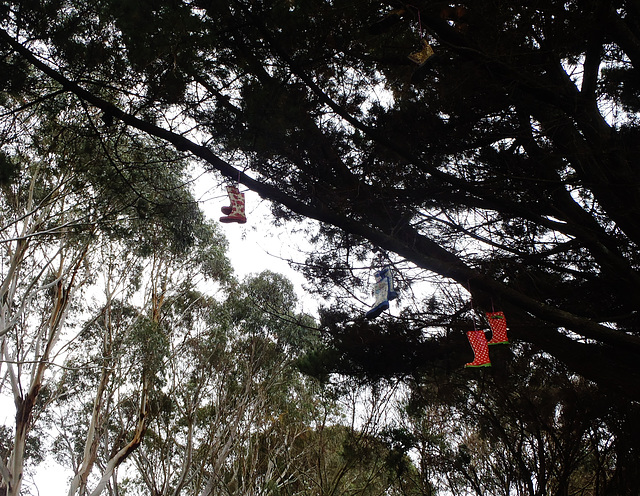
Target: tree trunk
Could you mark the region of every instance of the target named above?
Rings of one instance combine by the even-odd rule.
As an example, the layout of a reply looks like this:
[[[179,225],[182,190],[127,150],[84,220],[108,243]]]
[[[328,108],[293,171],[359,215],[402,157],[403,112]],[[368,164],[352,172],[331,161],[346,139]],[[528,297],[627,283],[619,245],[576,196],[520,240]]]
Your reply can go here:
[[[103,368],[100,381],[94,402],[90,425],[88,431],[82,460],[78,471],[71,483],[69,490],[68,495],[72,496],[79,492],[82,494],[86,489],[87,480],[96,459],[100,437],[97,432],[102,414],[103,395],[109,380],[110,374],[106,368]]]
[[[30,430],[32,414],[35,403],[40,387],[38,386],[31,390],[25,398],[17,400],[16,424],[13,448],[8,464],[8,471],[10,475],[10,479],[6,483],[5,495],[9,496],[19,496],[23,477],[25,448],[28,434]]]
[[[147,425],[149,410],[149,397],[150,381],[145,380],[141,396],[138,420],[134,434],[131,440],[112,457],[108,462],[103,472],[101,479],[90,494],[90,496],[99,496],[105,488],[117,467],[125,461],[129,455],[137,449],[142,441]]]

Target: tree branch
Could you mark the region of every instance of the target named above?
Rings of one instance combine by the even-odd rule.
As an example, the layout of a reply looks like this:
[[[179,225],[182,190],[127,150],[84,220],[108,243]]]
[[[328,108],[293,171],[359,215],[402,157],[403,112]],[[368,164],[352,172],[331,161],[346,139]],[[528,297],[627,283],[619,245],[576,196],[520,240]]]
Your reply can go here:
[[[228,178],[236,180],[265,198],[280,204],[300,215],[333,225],[370,241],[383,249],[397,253],[418,266],[454,280],[466,287],[471,286],[474,291],[481,291],[487,295],[500,295],[503,299],[543,320],[571,330],[588,338],[640,352],[640,338],[616,330],[546,304],[490,278],[469,267],[460,259],[407,225],[390,225],[388,218],[383,225],[369,226],[360,221],[355,221],[333,210],[304,203],[288,195],[277,188],[255,179],[220,158],[209,149],[193,142],[185,137],[133,116],[78,85],[40,60],[29,50],[16,41],[5,30],[0,30],[0,38],[39,70],[85,101],[109,113],[126,124],[146,133],[171,143],[179,150],[188,151]]]

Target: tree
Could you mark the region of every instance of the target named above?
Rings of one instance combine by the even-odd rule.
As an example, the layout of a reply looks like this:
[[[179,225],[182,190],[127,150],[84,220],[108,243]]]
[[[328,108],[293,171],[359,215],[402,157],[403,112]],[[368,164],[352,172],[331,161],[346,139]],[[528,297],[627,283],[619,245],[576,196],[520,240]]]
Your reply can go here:
[[[61,371],[53,364],[76,339],[75,319],[85,310],[83,291],[93,282],[102,262],[95,254],[106,252],[110,243],[126,244],[129,252],[144,254],[163,249],[176,253],[201,238],[202,216],[186,190],[180,171],[185,165],[174,160],[170,178],[162,173],[169,156],[144,138],[131,133],[123,133],[98,139],[92,127],[84,125],[78,117],[85,110],[71,107],[62,95],[33,104],[3,123],[0,159],[3,169],[0,224],[3,261],[0,282],[0,351],[3,380],[16,407],[11,447],[0,462],[0,493],[11,495],[20,494],[27,463],[38,459],[26,455],[42,417],[60,392],[51,386]],[[6,94],[2,102],[5,109],[16,101]],[[34,80],[33,84],[47,92],[47,84]],[[140,209],[143,202],[148,204],[145,212]],[[115,141],[119,150],[112,155]]]
[[[66,372],[55,387],[66,393],[58,400],[49,420],[60,434],[55,441],[56,453],[63,465],[73,468],[74,475],[68,494],[101,494],[109,483],[113,488],[118,484],[117,469],[138,450],[146,436],[154,438],[153,425],[171,414],[171,406],[180,404],[178,397],[185,392],[174,389],[167,390],[168,370],[184,366],[179,357],[186,349],[185,343],[197,343],[199,327],[195,316],[211,310],[207,304],[213,297],[200,294],[194,289],[205,279],[212,293],[216,283],[228,283],[230,275],[229,265],[222,250],[223,240],[212,226],[198,235],[198,244],[178,253],[156,250],[142,257],[113,242],[103,254],[103,295],[83,326],[80,342],[72,347],[67,356]]]
[[[451,374],[436,373],[422,379],[412,381],[398,422],[386,437],[403,452],[413,451],[420,471],[434,486],[454,494],[531,494],[634,494],[640,482],[635,446],[639,432],[632,420],[637,405],[611,395],[603,396],[596,386],[572,373],[548,355],[524,346],[517,353],[503,354],[499,373],[470,379],[466,370]]]
[[[389,258],[437,275],[444,289],[452,280],[473,294],[473,310],[481,312],[495,305],[506,311],[513,336],[541,347],[586,377],[636,398],[640,397],[637,366],[638,350],[638,194],[633,163],[637,145],[637,6],[631,1],[548,2],[542,0],[524,5],[470,0],[462,5],[435,3],[290,2],[278,0],[218,2],[203,0],[132,4],[113,0],[90,3],[54,0],[40,3],[5,1],[2,13],[5,76],[9,89],[25,95],[24,68],[30,66],[100,113],[107,123],[115,120],[163,140],[205,162],[209,168],[275,202],[280,219],[312,218],[321,222],[317,235],[331,250],[331,256],[313,257],[322,286],[332,279],[346,287],[363,282],[348,270],[372,264],[372,249],[384,250]],[[448,325],[425,305],[409,309],[406,317],[425,326]],[[420,46],[422,37],[436,52],[421,68],[406,58]],[[468,310],[468,296],[457,304],[457,313]]]
[[[424,485],[417,475],[415,466],[405,451],[387,442],[383,435],[390,425],[397,408],[398,383],[384,384],[374,388],[349,382],[325,389],[326,399],[337,398],[338,407],[325,400],[309,430],[299,439],[293,449],[298,455],[296,464],[298,475],[293,484],[287,488],[287,494],[303,494],[332,495],[345,494],[360,496],[383,494],[411,496],[415,495],[432,494],[433,489],[428,480]]]
[[[171,358],[165,375],[167,386],[163,390],[166,406],[149,426],[150,432],[140,450],[135,454],[136,474],[131,483],[137,483],[145,494],[256,494],[269,490],[279,490],[295,478],[295,457],[288,452],[290,448],[307,428],[309,420],[314,414],[314,398],[317,393],[313,381],[303,378],[292,365],[295,356],[312,342],[299,328],[310,323],[309,316],[295,314],[296,298],[291,284],[281,276],[266,271],[236,284],[222,302],[194,291],[170,302],[174,316],[181,318],[171,326]]]

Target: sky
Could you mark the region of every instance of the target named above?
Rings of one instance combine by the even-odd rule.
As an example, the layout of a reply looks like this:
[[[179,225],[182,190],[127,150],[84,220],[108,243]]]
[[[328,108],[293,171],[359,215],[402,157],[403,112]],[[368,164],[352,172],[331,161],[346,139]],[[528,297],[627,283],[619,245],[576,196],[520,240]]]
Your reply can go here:
[[[287,260],[292,259],[298,262],[304,262],[304,255],[300,250],[311,250],[310,244],[298,234],[289,232],[285,227],[277,227],[272,224],[273,217],[270,211],[270,202],[263,199],[257,194],[241,186],[239,190],[245,194],[245,211],[247,219],[246,224],[230,223],[218,223],[229,243],[229,249],[227,253],[237,277],[241,279],[250,274],[257,274],[266,269],[285,275],[294,285],[300,301],[301,310],[315,315],[319,302],[305,292],[305,278],[290,266]],[[225,190],[216,185],[207,175],[201,175],[194,184],[195,193],[207,217],[216,221],[224,215],[219,209],[230,204]]]

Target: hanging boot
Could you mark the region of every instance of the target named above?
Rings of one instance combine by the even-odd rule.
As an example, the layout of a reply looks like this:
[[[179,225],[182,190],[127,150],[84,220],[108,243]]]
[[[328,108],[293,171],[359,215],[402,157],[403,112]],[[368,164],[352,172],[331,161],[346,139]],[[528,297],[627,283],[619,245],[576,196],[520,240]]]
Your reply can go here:
[[[506,319],[504,313],[500,311],[501,312],[485,312],[492,332],[492,337],[488,344],[488,345],[501,344],[508,344]]]
[[[369,319],[373,319],[377,317],[385,310],[389,308],[388,293],[388,284],[385,278],[375,283],[374,290],[374,294],[376,298],[373,308],[366,313],[365,318]]]
[[[408,58],[417,65],[411,76],[411,81],[414,83],[419,83],[424,80],[429,73],[434,70],[432,60],[436,59],[437,55],[435,55],[433,49],[426,40],[423,39],[421,49],[408,55]]]
[[[466,333],[469,341],[474,352],[474,361],[466,364],[465,367],[487,367],[491,366],[489,355],[487,339],[483,330],[473,330]]]
[[[239,193],[239,190],[234,186],[228,186],[226,187],[228,195],[230,198],[230,202],[231,204],[231,199],[233,194],[235,194]],[[221,212],[227,216],[231,214],[232,210],[233,210],[231,206],[222,206],[221,208]]]
[[[385,310],[389,308],[389,301],[398,297],[398,293],[394,290],[393,283],[392,271],[390,267],[385,267],[374,274],[376,282],[374,288],[374,293],[376,300],[373,308],[364,316],[368,319],[372,319],[377,317]]]
[[[394,289],[392,271],[390,267],[384,267],[382,270],[376,273],[376,281],[386,280],[387,284],[387,292],[388,290],[387,299],[390,301],[398,297],[398,293]]]
[[[231,205],[222,207],[221,210],[227,216],[219,218],[221,222],[228,223],[234,222],[241,223],[246,223],[244,194],[240,192],[237,186],[227,186],[227,191]]]
[[[422,38],[421,42],[422,46],[421,49],[408,55],[409,59],[420,67],[424,65],[431,56],[434,55],[434,50],[426,40]]]

